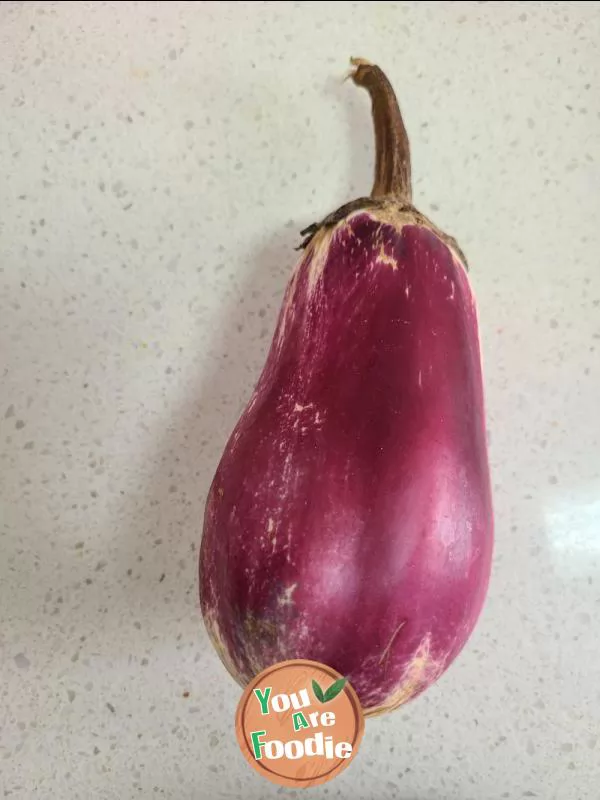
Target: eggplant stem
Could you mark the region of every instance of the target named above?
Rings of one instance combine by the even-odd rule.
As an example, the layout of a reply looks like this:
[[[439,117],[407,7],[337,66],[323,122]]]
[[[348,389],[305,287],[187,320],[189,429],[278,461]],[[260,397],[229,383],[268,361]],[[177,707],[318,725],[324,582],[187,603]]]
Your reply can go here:
[[[379,67],[363,59],[351,58],[354,69],[350,76],[356,85],[364,87],[371,97],[376,149],[375,176],[371,198],[393,197],[403,203],[412,204],[411,164],[409,140],[395,93],[389,80]]]

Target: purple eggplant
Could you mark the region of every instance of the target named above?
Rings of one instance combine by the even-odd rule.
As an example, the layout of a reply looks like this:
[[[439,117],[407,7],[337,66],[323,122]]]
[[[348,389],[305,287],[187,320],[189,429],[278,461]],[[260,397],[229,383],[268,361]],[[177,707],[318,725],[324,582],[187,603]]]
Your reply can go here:
[[[409,142],[394,92],[382,70],[366,61],[354,60],[353,80],[371,95],[376,143],[375,183],[370,197],[355,200],[304,231],[303,250],[287,287],[266,363],[248,404],[229,439],[212,483],[206,506],[200,554],[200,606],[210,638],[227,669],[242,686],[271,664],[294,658],[317,660],[342,673],[357,691],[366,716],[390,711],[420,694],[449,667],[469,639],[485,602],[493,548],[493,513],[486,439],[483,383],[477,314],[464,257],[457,243],[412,206]]]

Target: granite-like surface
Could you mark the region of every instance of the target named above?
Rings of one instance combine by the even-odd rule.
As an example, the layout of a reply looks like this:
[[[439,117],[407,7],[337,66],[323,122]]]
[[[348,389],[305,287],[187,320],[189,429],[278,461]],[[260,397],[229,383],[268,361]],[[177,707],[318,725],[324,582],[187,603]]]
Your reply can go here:
[[[368,98],[343,77],[351,54],[376,60],[387,70],[399,94],[413,143],[416,204],[458,239],[469,258],[480,310],[496,510],[496,552],[488,602],[474,637],[455,665],[429,693],[392,715],[369,721],[360,755],[346,772],[311,796],[419,800],[597,800],[600,781],[600,414],[600,233],[597,225],[600,147],[600,3],[566,3],[306,3],[30,3],[0,4],[0,495],[0,796],[14,798],[260,798],[301,795],[266,783],[246,765],[234,739],[233,716],[240,693],[209,645],[197,611],[196,563],[204,501],[219,454],[262,366],[301,228],[370,188],[373,154]]]

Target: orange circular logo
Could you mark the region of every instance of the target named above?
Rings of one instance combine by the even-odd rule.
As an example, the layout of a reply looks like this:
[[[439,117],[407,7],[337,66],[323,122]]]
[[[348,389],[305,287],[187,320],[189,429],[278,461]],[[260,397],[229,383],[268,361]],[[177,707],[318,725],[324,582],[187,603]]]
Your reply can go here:
[[[364,732],[364,718],[357,695],[345,678],[334,670],[317,662],[306,660],[292,660],[279,663],[263,671],[246,688],[238,706],[236,717],[236,733],[239,745],[248,762],[263,776],[280,785],[295,787],[306,787],[324,783],[330,780],[346,767],[355,756]]]

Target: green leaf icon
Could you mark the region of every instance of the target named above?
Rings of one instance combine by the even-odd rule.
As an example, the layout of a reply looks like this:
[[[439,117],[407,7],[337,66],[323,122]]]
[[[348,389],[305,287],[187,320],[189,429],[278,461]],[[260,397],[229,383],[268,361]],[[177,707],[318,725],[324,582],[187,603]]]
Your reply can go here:
[[[319,685],[316,680],[312,679],[312,685],[313,691],[317,699],[322,703],[326,702],[325,701],[324,693]]]
[[[342,678],[335,681],[326,691],[324,695],[324,700],[321,702],[327,702],[335,698],[343,689],[346,683],[346,678]]]

